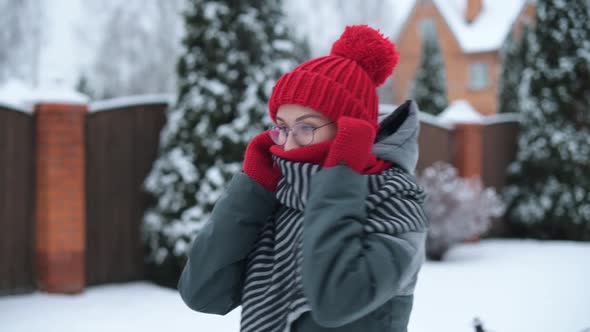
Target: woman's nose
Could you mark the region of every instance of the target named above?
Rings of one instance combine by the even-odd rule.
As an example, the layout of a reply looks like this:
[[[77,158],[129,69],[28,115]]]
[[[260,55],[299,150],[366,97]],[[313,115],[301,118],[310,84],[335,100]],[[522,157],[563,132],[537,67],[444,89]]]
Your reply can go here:
[[[291,131],[288,135],[287,140],[284,146],[284,150],[287,151],[294,149],[299,147],[294,138],[294,136],[292,132]]]

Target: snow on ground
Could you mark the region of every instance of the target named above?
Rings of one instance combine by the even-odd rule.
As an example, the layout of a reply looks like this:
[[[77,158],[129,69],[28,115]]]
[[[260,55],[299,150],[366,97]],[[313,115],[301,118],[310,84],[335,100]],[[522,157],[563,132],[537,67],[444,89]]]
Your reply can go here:
[[[581,332],[585,328],[590,328],[590,243],[531,241],[487,240],[475,245],[466,244],[454,249],[444,263],[427,263],[420,274],[415,296],[415,305],[410,331],[470,331],[471,321],[474,317],[479,317],[490,331],[499,332]]]
[[[451,250],[447,260],[441,263],[427,262],[422,269],[416,291],[414,308],[409,327],[409,332],[463,332],[474,331],[471,324],[474,317],[479,317],[489,331],[500,332],[581,332],[590,326],[590,288],[588,284],[590,273],[590,243],[546,242],[527,240],[486,240],[476,244],[464,244]],[[73,296],[36,293],[25,295],[0,297],[0,332],[23,332],[132,331],[153,332],[172,331],[239,331],[240,308],[224,316],[210,315],[193,312],[184,305],[177,292],[144,282],[89,287],[82,295]]]

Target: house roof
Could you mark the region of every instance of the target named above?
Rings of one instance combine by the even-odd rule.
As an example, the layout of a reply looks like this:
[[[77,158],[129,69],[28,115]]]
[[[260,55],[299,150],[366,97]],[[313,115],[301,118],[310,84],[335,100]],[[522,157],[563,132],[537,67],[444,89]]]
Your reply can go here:
[[[500,49],[513,25],[526,5],[530,0],[483,0],[483,8],[481,12],[472,23],[468,23],[465,19],[465,12],[468,0],[432,0],[449,27],[460,46],[465,53],[473,53],[493,51]],[[405,27],[407,22],[413,15],[414,10],[410,10],[397,34],[402,33]],[[414,0],[414,8],[418,0]]]

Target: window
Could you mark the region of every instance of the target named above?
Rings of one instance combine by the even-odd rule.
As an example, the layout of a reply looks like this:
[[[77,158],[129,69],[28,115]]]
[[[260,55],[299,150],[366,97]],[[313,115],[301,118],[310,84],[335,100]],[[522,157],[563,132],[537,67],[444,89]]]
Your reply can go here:
[[[481,62],[477,62],[469,65],[469,81],[468,85],[470,89],[475,90],[482,90],[488,87],[489,82],[488,81],[488,64]]]
[[[420,21],[419,26],[420,32],[422,39],[431,38],[435,38],[436,36],[436,27],[434,22],[433,19],[429,18],[425,18]]]

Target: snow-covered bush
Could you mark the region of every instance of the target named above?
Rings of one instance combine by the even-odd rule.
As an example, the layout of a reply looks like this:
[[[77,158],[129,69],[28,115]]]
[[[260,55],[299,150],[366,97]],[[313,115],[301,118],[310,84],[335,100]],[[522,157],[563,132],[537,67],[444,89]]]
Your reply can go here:
[[[438,161],[431,166],[423,170],[418,177],[418,181],[425,189],[428,194],[425,203],[425,210],[430,222],[426,246],[427,258],[434,260],[441,260],[450,247],[455,244],[482,234],[489,229],[492,217],[500,216],[504,211],[504,205],[493,188],[484,188],[479,178],[463,178],[459,177],[455,168],[446,162]]]

